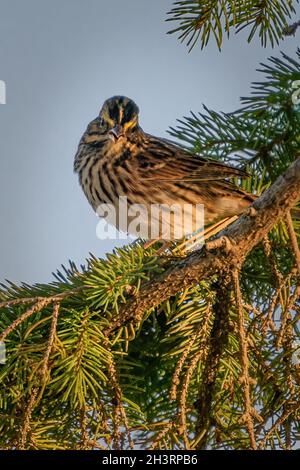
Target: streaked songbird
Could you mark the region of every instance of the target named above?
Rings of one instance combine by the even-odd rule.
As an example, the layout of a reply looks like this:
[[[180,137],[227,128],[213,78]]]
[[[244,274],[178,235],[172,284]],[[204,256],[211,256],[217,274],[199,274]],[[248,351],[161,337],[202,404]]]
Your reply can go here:
[[[200,204],[204,206],[205,224],[211,224],[241,214],[253,201],[253,195],[247,193],[229,180],[235,177],[242,178],[248,176],[245,172],[217,161],[196,155],[167,140],[145,133],[139,124],[139,107],[130,99],[123,96],[115,96],[105,101],[98,116],[90,122],[80,141],[73,168],[79,177],[79,181],[88,200],[95,211],[103,204],[110,204],[118,212],[120,208],[120,196],[127,197],[128,213],[127,227],[123,227],[118,216],[114,223],[120,230],[132,232],[137,231],[137,225],[134,230],[129,228],[134,217],[130,210],[137,204],[146,208],[150,214],[152,205],[184,207],[193,207]],[[165,233],[161,215],[154,217],[147,215],[140,219],[144,225],[143,238],[152,239],[148,226],[159,220],[160,232],[155,238],[164,239]],[[190,233],[198,229],[195,211],[191,209],[192,224],[189,228]],[[168,223],[173,231],[181,224],[180,218],[171,217]]]

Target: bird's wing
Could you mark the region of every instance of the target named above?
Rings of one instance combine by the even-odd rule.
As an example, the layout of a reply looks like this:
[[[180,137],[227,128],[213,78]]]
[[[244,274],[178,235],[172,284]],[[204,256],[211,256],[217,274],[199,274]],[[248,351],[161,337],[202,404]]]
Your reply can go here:
[[[135,162],[138,172],[144,179],[156,181],[184,181],[195,182],[215,180],[223,180],[227,178],[239,177],[242,178],[249,176],[246,172],[240,169],[226,165],[218,161],[201,157],[179,147],[169,141],[157,138],[147,134],[146,138],[136,154]]]

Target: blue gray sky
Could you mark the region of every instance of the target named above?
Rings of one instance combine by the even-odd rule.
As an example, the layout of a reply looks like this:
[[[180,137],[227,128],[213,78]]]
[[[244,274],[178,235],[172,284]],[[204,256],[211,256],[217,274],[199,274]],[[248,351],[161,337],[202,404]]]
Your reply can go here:
[[[216,110],[231,111],[237,108],[239,96],[249,94],[251,81],[260,78],[255,68],[271,54],[278,55],[280,49],[293,56],[300,37],[288,38],[275,50],[261,48],[257,41],[247,45],[244,34],[225,42],[221,54],[212,41],[204,51],[197,47],[191,53],[172,36],[165,35],[170,26],[164,20],[173,0],[0,0],[0,79],[5,81],[7,89],[7,105],[0,105],[0,215],[1,219],[0,252],[0,281],[7,279],[17,282],[43,282],[51,279],[51,272],[71,259],[80,265],[92,251],[96,256],[103,256],[123,241],[101,241],[96,236],[97,219],[84,196],[73,173],[73,160],[79,140],[88,122],[96,116],[104,100],[114,94],[123,94],[135,99],[141,110],[141,125],[147,132],[166,137],[168,126],[176,126],[176,119],[188,114],[190,110],[199,111],[203,103]]]

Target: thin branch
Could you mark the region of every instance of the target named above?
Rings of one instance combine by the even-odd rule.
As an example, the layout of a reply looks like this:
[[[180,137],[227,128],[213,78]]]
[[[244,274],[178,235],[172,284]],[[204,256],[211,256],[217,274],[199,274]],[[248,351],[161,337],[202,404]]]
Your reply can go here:
[[[288,300],[288,301],[285,307],[281,316],[281,326],[277,336],[275,344],[277,349],[279,349],[282,345],[282,341],[284,336],[286,332],[286,328],[289,320],[291,319],[291,315],[290,313],[296,301],[299,297],[299,288],[297,287],[294,292]]]
[[[34,409],[39,388],[36,386],[32,389],[30,399],[25,410],[24,417],[19,440],[17,448],[20,450],[24,450],[26,446],[27,438],[28,434],[30,431],[30,423],[33,409]]]
[[[45,299],[40,300],[33,305],[32,307],[27,310],[19,317],[13,322],[1,333],[0,337],[0,341],[4,341],[5,338],[20,324],[35,313],[37,313],[41,311],[47,305],[52,302],[45,298]]]
[[[40,375],[44,381],[48,368],[48,364],[54,341],[54,338],[56,333],[57,323],[59,312],[60,304],[56,301],[53,306],[53,313],[49,336],[46,351],[44,355],[43,360],[42,366],[40,371]]]
[[[180,375],[182,371],[188,357],[196,341],[201,349],[205,346],[206,337],[209,331],[209,323],[211,318],[212,312],[212,307],[210,303],[209,303],[206,310],[203,315],[202,321],[196,331],[191,337],[181,355],[172,378],[172,384],[170,392],[170,400],[176,400],[178,386],[180,383]]]
[[[287,228],[291,242],[292,247],[295,258],[296,263],[299,275],[300,275],[300,252],[298,244],[296,235],[294,230],[293,223],[290,211],[288,211],[286,217]]]
[[[276,327],[273,318],[278,301],[278,299],[281,295],[281,293],[283,289],[286,285],[296,273],[297,271],[293,268],[290,273],[285,277],[282,280],[280,284],[277,288],[274,294],[271,299],[266,316],[263,323],[262,328],[262,332],[264,336],[265,336],[270,325],[274,333],[276,331]]]
[[[40,388],[38,384],[32,389],[31,394],[29,401],[25,410],[23,422],[20,436],[18,446],[19,450],[25,449],[28,434],[30,430],[30,422],[33,410],[37,402],[40,398],[43,392],[45,385],[46,375],[48,368],[48,363],[51,352],[53,346],[54,338],[56,331],[57,321],[59,313],[59,302],[55,301],[53,308],[53,314],[49,337],[47,347],[45,353],[43,357],[42,366],[39,372],[39,376],[41,379],[41,389],[38,397],[38,393]],[[24,317],[27,313],[27,318],[33,313],[40,309],[45,305],[46,299],[39,302],[31,309],[27,310],[23,316]],[[18,320],[21,320],[20,316]],[[24,321],[23,317],[22,321]]]
[[[183,436],[184,445],[186,450],[190,450],[190,445],[188,435],[188,428],[186,420],[187,409],[186,408],[189,387],[194,371],[205,352],[201,349],[199,352],[194,355],[188,368],[185,376],[180,396],[180,402],[179,425],[179,434]]]
[[[170,422],[169,421],[157,435],[153,441],[151,446],[149,450],[154,450],[158,448],[159,448],[161,442],[171,430],[175,425],[175,422],[173,421]]]
[[[223,276],[223,280],[216,285],[216,289],[215,302],[212,308],[214,315],[214,319],[210,334],[209,341],[205,349],[205,359],[201,376],[201,380],[199,388],[198,398],[195,404],[197,411],[196,436],[197,449],[205,449],[207,444],[209,426],[213,418],[213,404],[217,374],[218,372],[222,355],[228,343],[230,297],[229,280],[228,276]]]
[[[48,300],[50,304],[56,300],[58,301],[68,297],[71,295],[76,294],[76,293],[89,288],[89,286],[84,285],[73,289],[67,290],[64,292],[48,297],[39,296],[35,297],[28,297],[20,298],[9,300],[4,301],[0,303],[0,309],[6,307],[10,307],[18,305],[34,303],[35,302],[39,302],[44,300]]]
[[[290,404],[292,405],[286,407],[286,409],[282,415],[277,419],[263,439],[259,442],[259,449],[262,449],[267,441],[267,440],[271,438],[273,434],[278,428],[281,424],[282,425],[291,414],[296,411],[300,408],[300,405],[298,401],[297,403]]]
[[[134,449],[134,443],[131,436],[128,420],[122,401],[122,390],[118,378],[118,374],[115,362],[113,357],[111,353],[108,362],[108,371],[112,389],[114,393],[113,403],[114,407],[113,422],[113,432],[114,450],[122,450],[121,438],[121,434],[120,429],[121,419],[123,420],[123,424],[125,428],[130,449]]]
[[[81,437],[81,441],[78,447],[81,450],[87,450],[90,444],[89,439],[88,425],[87,410],[86,404],[84,404],[81,409],[80,414],[80,421]]]
[[[244,315],[243,310],[241,293],[239,279],[239,273],[237,269],[235,269],[232,274],[232,278],[238,315],[238,322],[240,346],[240,353],[242,373],[241,374],[240,380],[242,384],[244,395],[244,400],[245,412],[243,419],[246,424],[250,440],[251,449],[255,450],[257,447],[254,433],[253,412],[253,408],[251,400],[251,392],[249,370],[248,348],[247,339],[244,322]]]
[[[34,302],[36,303],[22,314],[3,331],[0,335],[0,342],[4,340],[13,330],[28,318],[35,313],[40,312],[43,308],[52,303],[56,303],[88,287],[86,286],[80,286],[79,288],[73,289],[53,296],[47,297],[37,297],[17,299],[3,302],[0,304],[0,308],[8,307],[30,303]]]
[[[263,247],[264,253],[268,260],[271,268],[272,273],[274,277],[276,284],[276,288],[277,286],[278,288],[281,283],[283,278],[282,274],[279,269],[276,262],[276,259],[272,250],[272,245],[267,235],[263,240]]]

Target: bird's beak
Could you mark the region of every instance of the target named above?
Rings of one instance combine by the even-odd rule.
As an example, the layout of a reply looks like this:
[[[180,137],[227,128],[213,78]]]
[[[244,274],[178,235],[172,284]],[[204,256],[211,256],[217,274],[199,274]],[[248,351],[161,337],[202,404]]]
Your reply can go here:
[[[119,138],[123,136],[124,136],[124,132],[122,126],[118,125],[117,125],[109,131],[109,135],[114,142],[118,141]]]

